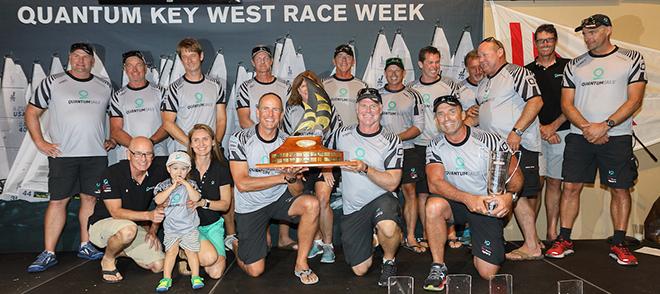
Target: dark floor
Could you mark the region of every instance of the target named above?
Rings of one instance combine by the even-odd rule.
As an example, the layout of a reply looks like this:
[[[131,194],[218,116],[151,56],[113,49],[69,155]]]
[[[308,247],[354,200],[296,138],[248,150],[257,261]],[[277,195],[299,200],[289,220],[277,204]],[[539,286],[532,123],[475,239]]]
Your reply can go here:
[[[514,293],[557,293],[556,284],[558,280],[579,279],[584,280],[584,293],[660,293],[660,257],[636,253],[641,264],[636,267],[621,267],[607,256],[608,244],[603,240],[576,241],[576,254],[561,260],[546,260],[516,263],[506,262],[500,272],[512,274],[514,278]],[[86,261],[79,259],[72,253],[58,254],[59,264],[44,273],[38,274],[27,274],[24,269],[35,258],[35,254],[1,254],[2,266],[0,270],[0,293],[126,293],[152,293],[161,276],[140,269],[129,259],[120,259],[117,266],[125,278],[122,283],[110,285],[101,282],[100,267],[98,261]],[[319,263],[318,258],[311,262],[311,266],[320,277],[320,282],[313,286],[304,286],[292,275],[296,252],[273,250],[267,259],[267,269],[261,278],[250,278],[238,268],[230,254],[227,273],[221,280],[206,279],[206,287],[195,293],[269,293],[273,294],[286,293],[386,293],[387,289],[376,287],[379,266],[374,267],[365,277],[355,277],[344,262],[342,253],[338,251],[337,262],[331,265]],[[399,274],[414,276],[416,293],[422,293],[421,284],[426,276],[431,259],[429,254],[418,255],[402,249],[397,256]],[[480,279],[474,269],[467,249],[448,249],[446,260],[450,273],[466,273],[473,276],[473,293],[488,293],[488,282]],[[175,275],[173,286],[170,291],[176,293],[191,292],[189,278]]]

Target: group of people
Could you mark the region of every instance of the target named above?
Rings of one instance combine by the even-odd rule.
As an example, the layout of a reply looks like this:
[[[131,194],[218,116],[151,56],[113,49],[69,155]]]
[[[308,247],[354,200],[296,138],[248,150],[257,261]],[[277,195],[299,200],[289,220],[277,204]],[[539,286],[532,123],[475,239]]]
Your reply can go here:
[[[350,73],[355,63],[353,50],[346,43],[336,47],[332,58],[337,73],[321,81],[312,71],[304,71],[290,84],[271,75],[272,54],[268,46],[255,46],[251,54],[256,76],[241,85],[236,106],[241,130],[224,135],[227,102],[222,84],[200,72],[204,55],[198,41],[184,38],[177,47],[186,74],[164,90],[146,81],[144,57],[140,51],[128,51],[122,56],[129,84],[114,93],[109,82],[91,74],[94,50],[88,43],[72,44],[69,57],[71,70],[48,77],[39,85],[24,114],[29,133],[39,150],[49,156],[49,190],[51,197],[44,219],[44,250],[28,268],[29,272],[41,272],[56,264],[55,247],[65,222],[66,206],[72,195],[80,194],[80,258],[101,259],[102,279],[112,284],[124,279],[116,268],[116,257],[128,256],[144,269],[163,273],[156,290],[169,290],[173,268],[190,275],[192,288],[204,287],[199,268],[216,280],[225,271],[226,250],[233,250],[240,268],[252,278],[263,274],[271,241],[268,228],[271,221],[281,222],[279,246],[297,250],[294,274],[305,285],[320,281],[307,260],[321,254],[321,263],[334,263],[333,214],[329,204],[331,192],[342,182],[341,244],[346,262],[357,276],[365,275],[374,262],[374,247],[381,246],[383,254],[378,284],[386,287],[388,278],[397,274],[396,257],[400,245],[420,254],[429,250],[433,261],[423,289],[442,291],[449,271],[444,261],[449,225],[469,225],[475,268],[484,280],[497,273],[504,260],[533,260],[545,257],[562,258],[575,252],[570,232],[579,209],[579,197],[584,183],[593,183],[598,170],[601,184],[611,187],[611,210],[614,227],[610,256],[622,265],[635,265],[638,261],[623,243],[631,205],[630,191],[638,172],[632,149],[632,114],[640,107],[646,83],[644,59],[638,52],[611,44],[612,23],[608,16],[597,14],[583,20],[575,32],[581,31],[589,51],[572,61],[556,55],[557,31],[552,25],[541,25],[534,34],[538,57],[524,68],[507,62],[503,43],[489,36],[463,60],[470,76],[465,81],[455,81],[442,75],[439,51],[430,45],[419,50],[418,63],[422,77],[406,86],[403,60],[395,56],[385,61],[386,85],[380,89],[371,88]],[[322,88],[331,100],[330,122],[322,142],[344,153],[344,158],[355,164],[335,169],[296,168],[272,169],[257,167],[295,131],[303,117],[310,94]],[[506,173],[510,179],[503,194],[489,194],[486,181],[491,152],[513,153]],[[513,212],[525,239],[522,246],[506,254],[502,229]],[[545,251],[535,229],[543,184],[545,188],[549,248]],[[107,168],[106,152],[118,145],[126,159]],[[47,110],[50,116],[45,137],[38,119]],[[108,105],[110,109],[110,138],[105,137],[104,122]],[[288,236],[289,225],[297,225],[297,243]],[[219,145],[225,135],[230,136],[227,152]],[[423,225],[423,237],[415,234],[418,218]],[[156,235],[161,223],[165,232],[162,244]],[[404,198],[402,210],[396,193],[400,188]]]

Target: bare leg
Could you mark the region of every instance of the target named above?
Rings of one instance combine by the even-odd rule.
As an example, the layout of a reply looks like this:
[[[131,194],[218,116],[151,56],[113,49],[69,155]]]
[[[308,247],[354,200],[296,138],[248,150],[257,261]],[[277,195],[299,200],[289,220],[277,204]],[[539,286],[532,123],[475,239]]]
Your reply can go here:
[[[425,252],[425,248],[415,247],[419,245],[415,237],[415,232],[417,220],[417,211],[418,207],[417,202],[417,197],[415,189],[415,183],[406,183],[401,185],[402,190],[404,195],[404,200],[403,211],[407,234],[406,235],[406,240],[407,244],[416,249],[420,251],[417,252]]]
[[[314,236],[318,229],[319,215],[319,203],[316,197],[308,195],[297,196],[287,213],[292,216],[300,216],[300,222],[298,226],[298,247],[295,267],[295,271],[300,271],[308,269],[307,257],[312,245]]]
[[[561,227],[568,228],[573,228],[574,222],[577,216],[579,211],[580,201],[580,195],[583,188],[583,183],[571,183],[565,182],[564,185],[560,201],[560,221]]]
[[[553,240],[557,238],[558,233],[559,213],[559,209],[562,190],[561,188],[562,180],[546,177],[545,203],[546,207],[547,223],[547,234],[546,236],[547,240]]]
[[[517,250],[527,253],[528,255],[537,256],[542,254],[538,237],[536,231],[534,211],[528,198],[522,196],[517,202],[514,208],[514,213],[518,224],[523,234],[524,240],[524,244]],[[510,259],[516,259],[514,256]]]
[[[191,269],[192,276],[199,276],[199,267],[200,265],[198,256],[196,252],[184,249],[184,250],[186,254],[190,269]]]
[[[204,267],[206,273],[213,279],[219,279],[222,275],[226,266],[226,258],[223,256],[217,254],[217,250],[210,241],[206,240],[200,240],[200,252],[196,255],[198,255],[199,261],[200,266]]]
[[[279,223],[279,232],[278,247],[283,247],[290,244],[291,244],[296,242],[290,237],[289,233],[290,229],[290,225],[285,223],[281,223],[280,225]]]
[[[333,212],[329,204],[332,187],[329,187],[325,182],[319,181],[315,183],[315,194],[318,199],[320,208],[320,232],[322,237],[323,243],[328,244],[332,244],[333,224]]]
[[[482,278],[483,279],[487,280],[491,279],[492,276],[497,274],[499,270],[500,266],[489,263],[477,257],[474,257],[473,260],[474,265],[477,270]]]
[[[451,209],[447,200],[437,197],[432,197],[427,200],[426,207],[426,219],[425,228],[430,250],[431,250],[432,259],[434,263],[444,263],[445,244],[447,240],[447,222],[451,220],[452,216]]]
[[[224,222],[225,227],[227,235],[231,235],[236,234],[235,215],[235,203],[233,200],[230,202],[230,206],[227,212],[223,214]],[[233,199],[233,190],[231,190],[232,195],[231,199]]]
[[[418,193],[418,202],[417,200],[418,208],[418,213],[420,221],[423,227],[425,227],[426,221],[426,212],[425,207],[429,194],[427,193]],[[423,229],[423,239],[427,239],[426,231],[427,230]],[[428,244],[421,243],[420,245],[428,247]]]
[[[96,197],[86,194],[80,193],[80,206],[78,215],[80,226],[80,238],[81,242],[89,242],[88,223],[88,218],[92,215],[94,211],[94,207],[96,203]]]
[[[402,234],[401,230],[398,225],[394,221],[390,220],[382,220],[376,224],[377,229],[377,233],[380,244],[383,250],[383,258],[387,260],[391,260],[395,258],[396,254],[401,243]]]
[[[44,246],[47,251],[55,252],[56,246],[66,222],[66,211],[70,198],[66,198],[61,200],[50,200],[44,216]]]
[[[167,252],[166,250],[165,256],[163,272],[163,277],[166,278],[172,278],[172,272],[179,250],[179,241],[176,241],[171,247]]]
[[[611,188],[610,190],[612,197],[610,208],[611,214],[614,230],[626,231],[629,219],[630,212],[631,206],[631,197],[629,189],[617,189]]]

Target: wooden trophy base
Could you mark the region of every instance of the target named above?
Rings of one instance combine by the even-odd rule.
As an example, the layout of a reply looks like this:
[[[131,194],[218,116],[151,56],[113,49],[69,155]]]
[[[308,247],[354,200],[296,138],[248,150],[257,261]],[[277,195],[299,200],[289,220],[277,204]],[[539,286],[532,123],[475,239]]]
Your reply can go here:
[[[291,136],[286,139],[282,146],[269,154],[270,163],[266,164],[257,164],[256,167],[261,168],[275,168],[298,167],[326,167],[354,165],[355,162],[343,160],[343,152],[326,148],[322,145],[320,136]]]

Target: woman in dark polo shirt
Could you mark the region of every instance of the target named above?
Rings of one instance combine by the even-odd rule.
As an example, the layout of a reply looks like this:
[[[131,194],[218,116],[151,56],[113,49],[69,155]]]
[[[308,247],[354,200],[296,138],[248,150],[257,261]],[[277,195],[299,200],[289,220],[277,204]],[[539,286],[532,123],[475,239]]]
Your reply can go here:
[[[196,207],[200,220],[199,232],[200,240],[200,249],[199,256],[200,264],[211,278],[216,279],[220,278],[225,269],[226,263],[224,240],[224,220],[221,214],[230,209],[231,199],[231,176],[227,161],[222,158],[219,145],[215,142],[213,130],[205,124],[196,124],[188,134],[189,144],[188,151],[192,160],[192,169],[189,176],[197,182],[201,190],[201,199],[194,203],[189,203],[191,207]]]

